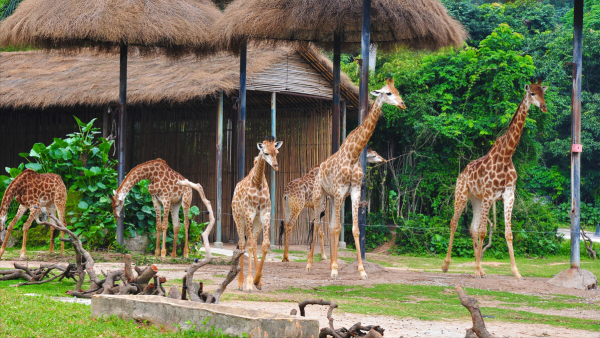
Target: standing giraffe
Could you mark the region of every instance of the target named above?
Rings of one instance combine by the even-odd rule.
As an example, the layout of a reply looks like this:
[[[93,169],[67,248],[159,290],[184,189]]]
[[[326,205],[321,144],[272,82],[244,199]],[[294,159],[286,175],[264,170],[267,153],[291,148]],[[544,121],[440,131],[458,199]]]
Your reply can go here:
[[[0,251],[0,257],[2,256],[14,226],[29,208],[30,214],[23,227],[23,239],[22,248],[20,254],[21,259],[26,259],[26,244],[28,231],[38,212],[42,207],[46,207],[50,214],[57,213],[60,221],[65,225],[65,213],[67,194],[66,187],[60,176],[55,174],[39,174],[30,169],[26,169],[13,180],[9,185],[3,197],[0,212],[0,232],[4,229],[9,207],[14,198],[19,204],[19,208],[15,216],[9,225]],[[54,228],[50,229],[50,252],[54,252]],[[64,255],[64,242],[61,242],[61,255]],[[61,239],[65,236],[61,231]]]
[[[337,253],[339,237],[341,230],[341,208],[345,198],[350,194],[352,199],[353,233],[357,250],[357,260],[360,279],[366,279],[367,275],[362,263],[359,240],[358,215],[363,174],[359,159],[361,153],[366,146],[375,128],[380,115],[383,104],[389,104],[402,109],[407,108],[395,87],[393,80],[387,80],[386,85],[379,89],[371,92],[376,98],[365,120],[352,132],[348,136],[338,151],[321,164],[315,183],[313,195],[313,202],[318,215],[325,210],[325,196],[333,196],[332,206],[335,211],[334,221],[329,224],[329,232],[331,243],[331,278],[337,278],[338,274]],[[309,272],[312,268],[312,257],[309,256],[306,268]]]
[[[310,170],[306,175],[290,182],[286,186],[284,192],[283,200],[285,221],[281,221],[280,234],[280,242],[282,234],[284,238],[284,247],[283,262],[288,262],[289,258],[288,254],[289,250],[289,239],[294,224],[303,208],[307,207],[314,211],[313,196],[314,182],[319,170],[319,164]],[[368,146],[367,157],[367,163],[381,163],[386,161],[376,152]],[[323,234],[324,236],[322,223],[318,224],[318,234],[320,238],[321,253],[323,261],[327,259],[324,249]],[[309,254],[312,258],[316,240],[317,232],[312,231],[313,237]],[[312,224],[314,227],[314,219]],[[324,214],[319,217],[322,218]]]
[[[544,94],[548,87],[541,85],[541,79],[537,82],[525,86],[526,94],[509,124],[507,133],[498,138],[489,152],[484,156],[469,163],[465,169],[458,177],[455,192],[455,208],[454,215],[451,221],[451,232],[447,256],[442,267],[443,272],[447,272],[451,259],[451,253],[454,236],[460,216],[468,201],[471,200],[473,211],[473,218],[470,230],[472,238],[476,260],[474,277],[482,277],[486,274],[481,267],[482,249],[487,229],[488,216],[491,205],[502,197],[504,203],[505,235],[511,261],[511,269],[514,276],[518,279],[522,278],[518,271],[515,261],[512,243],[511,219],[517,175],[513,165],[512,158],[520,139],[529,109],[532,103],[546,113],[547,108],[544,98]]]
[[[253,291],[253,284],[260,290],[262,286],[261,278],[264,261],[270,248],[269,232],[270,228],[271,206],[269,187],[264,173],[266,162],[277,172],[278,170],[277,153],[283,142],[281,141],[275,142],[274,136],[268,137],[261,143],[256,143],[260,153],[255,159],[253,167],[245,178],[236,185],[232,201],[232,211],[239,238],[239,249],[243,251],[248,243],[248,275],[244,287],[243,265],[244,255],[240,259],[241,268],[238,281],[238,290]],[[262,228],[263,236],[262,253],[260,266],[257,259],[257,239]],[[256,276],[252,277],[252,253],[254,257],[254,263],[257,267]]]
[[[111,198],[115,219],[119,218],[126,196],[133,187],[142,180],[148,179],[150,182],[148,190],[151,195],[156,214],[156,242],[155,255],[157,258],[160,252],[162,258],[166,258],[166,235],[168,227],[168,216],[170,210],[173,222],[173,246],[171,257],[176,257],[176,251],[179,229],[180,231],[179,210],[183,204],[185,239],[185,243],[183,252],[184,258],[188,257],[189,210],[192,202],[192,188],[185,186],[177,185],[176,182],[186,180],[183,176],[175,171],[162,159],[157,159],[146,162],[135,167],[128,173],[118,189]],[[159,250],[160,238],[160,232],[162,229],[162,250]],[[161,220],[161,207],[164,207],[164,214]]]

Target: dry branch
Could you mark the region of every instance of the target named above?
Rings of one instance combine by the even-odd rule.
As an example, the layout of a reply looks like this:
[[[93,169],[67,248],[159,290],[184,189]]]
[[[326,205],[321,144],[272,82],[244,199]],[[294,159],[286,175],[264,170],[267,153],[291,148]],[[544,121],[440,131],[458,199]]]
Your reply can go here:
[[[126,281],[130,283],[134,280],[134,278],[132,266],[132,257],[130,254],[126,254],[125,256],[124,254],[124,273]]]
[[[209,215],[209,224],[201,234],[203,241],[203,245],[206,251],[206,257],[212,259],[212,254],[211,256],[209,241],[208,237],[210,234],[215,223],[215,219],[214,215],[210,201],[206,197],[202,187],[200,184],[191,182],[186,179],[186,180],[176,182],[179,185],[190,187],[198,192],[203,203],[206,207]]]
[[[461,305],[468,309],[472,316],[473,326],[470,330],[474,332],[478,338],[494,338],[487,330],[477,301],[474,297],[469,297],[464,290],[460,287],[456,286],[455,288],[459,296],[460,302],[461,300]],[[469,330],[467,330],[467,335],[469,335]]]

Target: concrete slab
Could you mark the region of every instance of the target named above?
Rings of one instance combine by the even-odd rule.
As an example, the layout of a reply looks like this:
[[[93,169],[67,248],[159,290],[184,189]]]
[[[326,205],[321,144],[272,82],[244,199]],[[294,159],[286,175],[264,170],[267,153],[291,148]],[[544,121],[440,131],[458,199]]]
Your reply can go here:
[[[97,295],[92,298],[91,312],[93,317],[99,317],[115,315],[126,320],[132,319],[142,321],[147,321],[155,325],[174,330],[176,324],[182,329],[200,328],[214,326],[227,334],[240,336],[245,333],[252,338],[317,338],[319,334],[319,324],[317,320],[296,316],[289,316],[222,305],[206,304],[173,299],[157,296],[133,296]]]

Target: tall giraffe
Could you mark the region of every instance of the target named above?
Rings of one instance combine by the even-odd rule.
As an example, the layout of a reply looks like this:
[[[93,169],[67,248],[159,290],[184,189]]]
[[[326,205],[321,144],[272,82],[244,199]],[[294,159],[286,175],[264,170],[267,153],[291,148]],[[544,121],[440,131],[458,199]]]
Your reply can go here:
[[[284,239],[284,247],[283,262],[289,262],[289,239],[294,224],[303,208],[307,207],[314,211],[313,196],[314,182],[319,170],[319,165],[315,166],[305,175],[288,183],[284,190],[283,202],[285,221],[281,221],[280,234],[280,242],[283,235]],[[309,254],[312,258],[317,234],[318,233],[320,239],[321,253],[322,259],[326,260],[327,258],[324,248],[323,235],[324,235],[322,223],[318,223],[318,227],[317,231],[313,231],[313,238],[311,242],[311,248]],[[368,146],[367,157],[367,163],[381,163],[386,161],[376,152]],[[320,218],[324,217],[321,214]]]
[[[240,259],[241,268],[238,279],[238,290],[253,291],[253,284],[260,290],[262,286],[261,278],[264,261],[270,248],[269,229],[270,231],[271,206],[270,193],[267,181],[265,177],[265,163],[269,164],[274,170],[278,171],[277,153],[283,142],[281,141],[275,142],[275,137],[267,137],[262,143],[257,143],[259,154],[255,159],[253,167],[245,178],[236,185],[232,201],[232,211],[239,238],[239,249],[244,251],[247,242],[248,262],[248,275],[244,287],[243,265],[244,255]],[[262,258],[259,266],[257,258],[257,239],[262,229],[263,231]],[[256,276],[252,277],[252,255],[254,255],[254,263],[257,267]]]
[[[192,188],[175,184],[179,181],[186,180],[183,176],[175,171],[162,159],[156,159],[141,164],[132,169],[126,176],[121,185],[111,198],[115,219],[119,218],[126,196],[133,187],[142,180],[148,179],[150,182],[148,190],[151,195],[156,214],[156,243],[155,254],[156,258],[160,254],[162,258],[166,258],[166,235],[168,227],[168,216],[170,210],[173,222],[173,245],[171,257],[176,257],[176,253],[178,234],[180,229],[179,212],[181,206],[183,205],[185,236],[185,242],[183,254],[187,259],[189,251],[188,243],[189,225],[189,211],[192,200]],[[160,233],[162,229],[162,250],[159,250],[160,238]],[[161,220],[161,207],[165,209]]]
[[[332,206],[335,211],[334,221],[329,224],[329,232],[331,243],[331,278],[337,278],[338,273],[337,254],[339,237],[341,230],[341,208],[345,198],[350,195],[352,200],[353,232],[356,247],[360,249],[359,240],[358,215],[363,174],[359,159],[361,153],[366,146],[375,128],[380,115],[383,104],[389,104],[402,109],[407,108],[395,87],[393,80],[387,80],[386,85],[379,89],[371,92],[376,98],[366,118],[354,131],[349,134],[339,150],[320,165],[320,169],[314,184],[313,201],[318,215],[325,210],[325,196],[333,196]],[[357,250],[357,260],[360,279],[366,279],[367,275],[363,267],[360,250]],[[309,256],[307,271],[312,269],[312,260]]]
[[[37,214],[40,207],[46,207],[50,214],[57,213],[60,221],[65,224],[65,215],[67,192],[65,185],[60,176],[55,174],[39,174],[30,169],[26,169],[11,182],[5,192],[0,209],[0,231],[4,229],[9,207],[14,198],[20,204],[16,215],[9,225],[0,251],[0,257],[3,255],[14,226],[29,208],[30,214],[23,227],[23,240],[20,258],[25,260],[26,254],[26,244],[28,231]],[[50,252],[54,252],[54,228],[50,229]],[[64,242],[61,242],[61,255],[64,254]],[[61,231],[61,239],[65,234]]]
[[[482,277],[486,274],[481,267],[481,253],[487,229],[488,216],[491,205],[502,197],[504,203],[505,235],[511,261],[511,269],[514,276],[518,279],[522,278],[518,271],[515,261],[512,242],[511,219],[517,175],[512,162],[512,157],[518,145],[531,104],[540,108],[543,113],[548,112],[544,97],[547,86],[541,86],[541,79],[537,82],[525,86],[526,94],[509,124],[507,133],[498,138],[489,152],[484,156],[469,163],[465,169],[458,177],[455,192],[455,208],[454,215],[451,221],[451,232],[447,256],[442,267],[443,272],[447,272],[451,259],[451,253],[454,236],[460,216],[468,201],[471,200],[473,211],[473,218],[470,230],[472,238],[476,260],[474,277]]]

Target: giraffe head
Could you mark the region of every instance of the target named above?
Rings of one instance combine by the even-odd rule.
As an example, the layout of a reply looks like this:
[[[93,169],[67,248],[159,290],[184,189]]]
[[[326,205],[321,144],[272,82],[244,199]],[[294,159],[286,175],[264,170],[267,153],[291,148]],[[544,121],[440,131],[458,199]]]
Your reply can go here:
[[[406,109],[406,107],[396,88],[395,87],[393,79],[386,79],[386,85],[379,90],[375,90],[371,92],[371,96],[372,95],[376,96],[376,105],[378,102],[381,107],[384,103],[398,107],[400,109]]]
[[[260,151],[258,157],[264,159],[275,171],[279,171],[278,170],[277,154],[280,152],[278,150],[281,146],[283,142],[279,141],[275,142],[275,136],[266,136],[264,141],[261,143],[257,143],[257,146]]]
[[[372,147],[368,147],[367,150],[367,162],[368,164],[375,163],[383,163],[387,161],[382,157],[375,151],[370,148]]]
[[[114,196],[108,196],[110,197],[114,215],[116,221],[120,218],[120,213],[124,205],[124,201],[126,196],[126,194],[122,193],[118,193],[118,191],[114,190],[113,189]]]
[[[547,106],[545,102],[544,96],[545,92],[548,88],[547,86],[542,86],[542,80],[538,80],[536,84],[533,80],[531,85],[525,85],[526,97],[529,103],[533,104],[538,107],[541,111],[545,113],[548,111]]]

